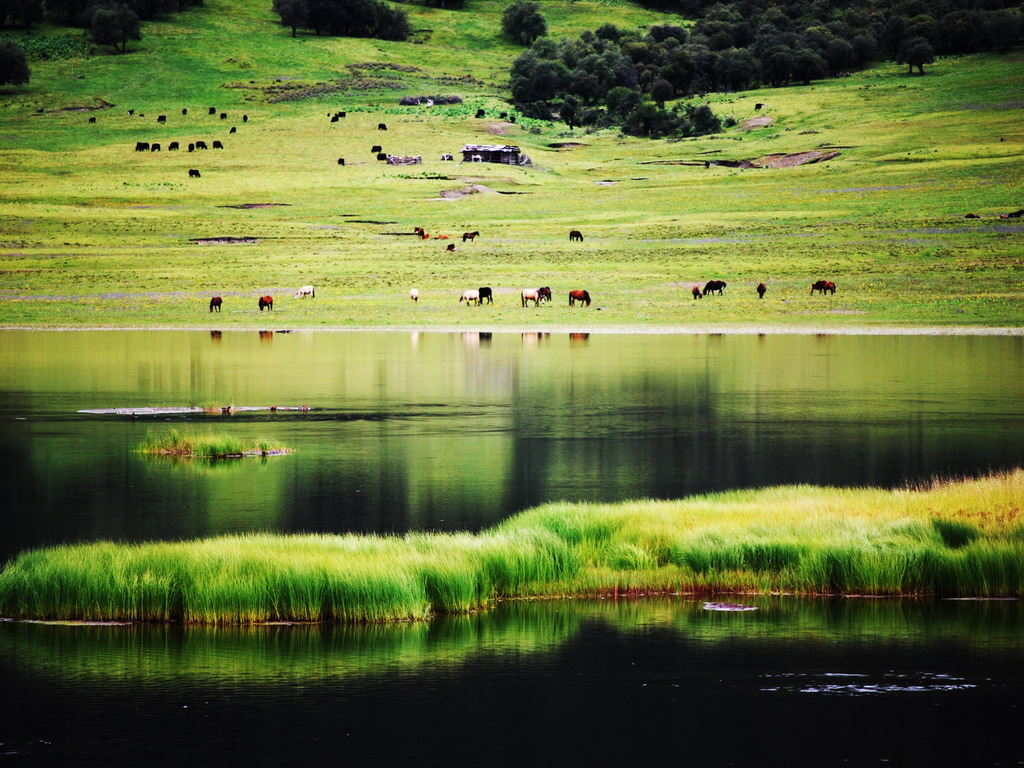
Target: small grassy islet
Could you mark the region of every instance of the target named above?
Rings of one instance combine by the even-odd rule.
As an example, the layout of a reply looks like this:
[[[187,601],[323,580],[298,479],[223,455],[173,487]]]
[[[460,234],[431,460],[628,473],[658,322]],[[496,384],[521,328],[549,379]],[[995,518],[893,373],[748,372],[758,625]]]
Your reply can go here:
[[[248,534],[189,541],[128,544],[101,542],[59,546],[22,553],[0,573],[0,615],[18,618],[216,623],[401,621],[478,610],[504,599],[650,593],[719,594],[723,592],[971,597],[1015,597],[1024,592],[1024,469],[974,479],[938,482],[920,489],[846,489],[793,486],[712,494],[675,501],[644,500],[615,504],[550,503],[524,512],[478,534],[413,533],[404,536]]]
[[[141,453],[147,455],[170,456],[188,458],[214,459],[237,458],[249,456],[259,456],[280,455],[291,452],[288,447],[267,438],[253,438],[247,439],[224,435],[182,432],[173,430],[165,435],[149,434],[137,450]]]

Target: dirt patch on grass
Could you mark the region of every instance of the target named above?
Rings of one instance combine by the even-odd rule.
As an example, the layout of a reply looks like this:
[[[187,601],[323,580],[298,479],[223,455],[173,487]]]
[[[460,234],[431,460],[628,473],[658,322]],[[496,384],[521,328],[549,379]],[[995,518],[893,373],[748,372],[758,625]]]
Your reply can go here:
[[[774,123],[774,118],[769,116],[758,116],[743,120],[739,125],[739,130],[747,131],[769,126]]]
[[[548,144],[548,147],[555,149],[572,149],[576,147],[584,147],[589,145],[579,142],[568,141],[564,142],[553,142]]]
[[[752,167],[767,168],[787,168],[827,161],[840,156],[841,152],[837,150],[813,150],[809,151],[789,154],[777,154],[769,155],[750,161]]]
[[[237,209],[255,209],[275,207],[288,207],[292,204],[274,203],[242,203],[244,204],[223,205],[218,207]]]
[[[475,194],[496,194],[495,190],[481,184],[472,184],[462,188],[449,190],[445,190],[440,193],[440,199],[451,200],[458,199]]]
[[[204,245],[215,244],[252,244],[258,242],[258,238],[252,237],[239,237],[227,236],[225,237],[199,238],[190,238],[191,242]]]

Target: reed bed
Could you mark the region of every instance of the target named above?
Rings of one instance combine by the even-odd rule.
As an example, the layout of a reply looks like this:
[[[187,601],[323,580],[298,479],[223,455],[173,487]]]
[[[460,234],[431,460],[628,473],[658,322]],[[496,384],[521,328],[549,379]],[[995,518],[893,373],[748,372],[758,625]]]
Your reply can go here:
[[[553,503],[527,511],[479,534],[414,534],[395,536],[249,534],[192,541],[125,544],[102,542],[60,546],[23,553],[0,572],[0,615],[24,618],[119,620],[221,624],[291,621],[343,623],[416,620],[440,613],[462,613],[482,609],[498,600],[536,596],[578,596],[611,593],[751,591],[765,593],[913,595],[1013,597],[1024,593],[1024,469],[979,478],[897,490],[819,488],[795,486],[715,494],[676,501],[638,501],[616,504]]]
[[[161,435],[150,433],[138,448],[139,452],[148,455],[209,459],[238,458],[248,456],[263,456],[284,454],[291,451],[285,446],[266,438],[245,439],[226,435],[173,430]]]

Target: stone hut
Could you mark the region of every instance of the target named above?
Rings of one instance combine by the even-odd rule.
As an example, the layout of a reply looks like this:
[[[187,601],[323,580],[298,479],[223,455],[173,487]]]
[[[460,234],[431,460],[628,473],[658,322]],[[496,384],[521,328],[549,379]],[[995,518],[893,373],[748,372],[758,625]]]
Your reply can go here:
[[[463,162],[480,162],[501,163],[513,165],[525,165],[530,163],[529,157],[521,153],[519,147],[508,145],[475,145],[467,144],[462,148]]]

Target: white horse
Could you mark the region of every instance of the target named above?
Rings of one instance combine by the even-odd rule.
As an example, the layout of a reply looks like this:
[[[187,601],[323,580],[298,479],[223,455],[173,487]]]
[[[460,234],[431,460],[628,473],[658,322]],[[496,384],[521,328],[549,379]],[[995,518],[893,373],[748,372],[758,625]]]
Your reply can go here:
[[[414,302],[418,302],[419,294],[418,289],[414,288],[410,290],[410,299]]]
[[[460,299],[460,303],[465,300],[467,304],[474,303],[479,305],[480,299],[480,293],[478,289],[465,290]]]
[[[303,298],[307,297],[315,298],[315,291],[314,287],[310,285],[307,285],[300,288],[295,294],[295,298]]]

